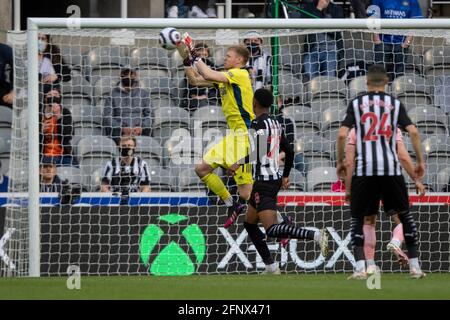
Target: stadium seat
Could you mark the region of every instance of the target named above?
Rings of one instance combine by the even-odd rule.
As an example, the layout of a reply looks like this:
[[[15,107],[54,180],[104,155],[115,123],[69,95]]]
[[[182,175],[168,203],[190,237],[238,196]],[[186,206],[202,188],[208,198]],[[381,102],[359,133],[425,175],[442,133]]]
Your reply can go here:
[[[450,184],[450,167],[447,167],[438,172],[436,176],[435,189],[436,192],[443,192],[445,187],[446,189],[447,187],[447,185]]]
[[[331,191],[332,186],[338,179],[336,172],[336,167],[318,167],[314,168],[307,173],[307,187],[308,191],[312,192],[325,191]]]
[[[344,81],[336,77],[320,76],[312,79],[308,84],[308,91],[309,96],[307,101],[317,101],[315,100],[324,101],[330,99],[336,100],[337,99],[345,99],[347,95],[347,88]]]
[[[227,129],[227,123],[223,112],[221,106],[206,106],[197,109],[193,114],[191,128],[195,128],[199,127],[203,129],[214,128]]]
[[[432,107],[421,106],[413,109],[408,112],[408,114],[411,119],[413,123],[415,123],[421,134],[431,135],[438,134],[447,134],[447,118],[443,111],[438,108]]]
[[[12,109],[6,106],[0,105],[0,127],[5,128],[11,128],[13,116]]]
[[[450,137],[445,135],[436,135],[428,138],[423,141],[423,150],[426,156],[426,164],[429,166],[436,165],[440,167],[450,166]]]
[[[118,151],[115,142],[111,139],[107,137],[103,136],[92,136],[90,137],[85,137],[79,141],[76,147],[76,154],[79,160],[83,158],[96,157],[111,157],[117,155]]]
[[[367,81],[366,76],[360,76],[350,81],[349,88],[349,100],[352,99],[361,94],[367,92],[368,88],[367,87]],[[385,90],[388,94],[389,93],[389,89],[387,85],[385,86]]]
[[[83,177],[84,176],[88,176],[97,172],[101,175],[102,174],[107,162],[111,160],[112,157],[105,157],[98,156],[96,157],[88,157],[84,158],[79,161],[79,166],[82,172]],[[85,185],[86,180],[85,182],[83,179],[83,185]],[[89,188],[89,185],[86,185],[87,188]]]
[[[10,170],[10,160],[9,156],[5,158],[4,158],[1,156],[0,155],[0,159],[2,166],[0,171],[5,175],[7,175],[9,170]]]
[[[175,129],[180,128],[189,128],[190,124],[190,120],[189,113],[185,110],[181,108],[177,107],[166,107],[162,108],[154,109],[154,117],[152,127],[152,136],[162,145],[171,136],[171,132]]]
[[[62,98],[75,97],[81,97],[89,100],[92,93],[91,84],[80,74],[76,73],[76,74],[72,73],[71,81],[61,83],[61,94]]]
[[[171,81],[169,77],[153,77],[149,78],[141,78],[140,85],[143,89],[149,90],[152,95],[165,96],[173,97],[173,98],[177,97],[177,91],[173,87]]]
[[[60,48],[63,59],[65,63],[71,66],[72,70],[82,70],[83,61],[88,51],[88,46],[76,45],[64,46],[66,45],[61,45]]]
[[[424,53],[424,69],[423,71],[425,76],[429,79],[432,84],[436,78],[443,75],[450,75],[450,47],[438,47],[432,48],[428,50]]]
[[[320,129],[320,125],[318,121],[318,113],[311,109],[311,108],[299,105],[292,105],[294,106],[285,107],[282,112],[283,112],[283,116],[290,118],[295,124],[296,135],[305,135],[319,133]]]
[[[334,147],[330,141],[320,136],[314,135],[298,136],[295,145],[295,153],[301,154],[306,167],[305,170],[310,170],[317,167],[326,166],[332,166],[332,162],[334,158]]]
[[[2,105],[0,105],[0,126],[2,126],[11,127],[13,116],[13,110],[9,107]]]
[[[333,107],[328,109],[324,111],[321,117],[321,132],[324,138],[329,139],[332,143],[336,142],[337,136],[340,126],[341,121],[345,118],[346,110],[342,108],[337,107]]]
[[[331,99],[326,98],[324,99],[318,99],[310,102],[311,109],[315,112],[319,112],[319,115],[323,114],[323,112],[331,108],[336,108],[336,107],[343,110],[347,110],[347,101],[344,99],[335,99],[331,98]]]
[[[85,59],[84,67],[84,75],[88,78],[91,83],[95,83],[95,81],[99,78],[105,77],[112,78],[118,77],[120,73],[120,69],[128,64],[128,48],[124,47],[119,47],[103,46],[92,49],[87,55]]]
[[[57,167],[57,174],[60,178],[62,181],[66,180],[70,183],[75,184],[82,184],[82,173],[80,169],[75,167],[65,166],[61,166],[63,167]]]
[[[173,191],[170,178],[170,172],[167,170],[160,167],[153,167],[155,168],[150,168],[150,187],[152,192],[169,192]]]
[[[170,60],[168,55],[168,51],[162,48],[158,47],[144,47],[142,48],[136,48],[131,50],[129,63],[133,67],[141,69],[151,69],[150,66],[156,66],[160,67],[164,69],[170,69],[171,65],[170,64]]]
[[[445,113],[450,114],[450,75],[444,75],[436,78],[434,82],[434,105],[442,109]]]
[[[296,169],[292,168],[292,169],[289,176],[290,185],[287,191],[298,192],[305,192],[306,190],[306,182],[304,177],[301,172],[297,171]]]
[[[392,94],[402,101],[406,109],[410,110],[418,106],[426,105],[430,105],[433,103],[432,94],[432,86],[428,83],[426,79],[422,77],[414,75],[406,75],[395,79],[391,86],[391,90]]]
[[[93,170],[94,171],[88,170],[89,171],[82,170],[82,184],[85,189],[89,192],[99,192],[100,190],[101,183],[103,171],[103,166],[102,168],[98,168]]]
[[[185,171],[181,171],[177,181],[178,181],[178,191],[181,192],[199,192],[203,191],[203,193],[206,189],[206,188],[204,184],[199,178],[196,174],[194,170],[183,170]]]
[[[303,86],[302,81],[289,71],[284,70],[280,70],[279,79],[279,93],[283,98],[284,100],[291,99],[300,103],[303,103],[305,98],[304,95],[304,90]]]
[[[151,137],[141,136],[135,138],[137,143],[135,151],[136,154],[140,156],[144,159],[151,159],[155,160],[160,166],[162,159],[163,155],[162,148],[158,141]]]
[[[8,157],[10,156],[11,144],[11,136],[0,136],[0,157]]]
[[[143,80],[157,78],[171,78],[171,74],[170,70],[155,66],[150,66],[149,69],[140,69],[139,72],[139,79]]]
[[[101,106],[100,100],[111,96],[111,93],[114,87],[118,86],[120,81],[119,77],[111,78],[105,77],[107,78],[101,78],[96,81],[93,86],[93,98],[95,102],[95,104]]]
[[[101,112],[100,107],[95,107],[87,105],[88,106],[77,106],[72,109],[72,119],[74,131],[74,135],[81,136],[92,136],[101,135],[102,131],[101,124],[102,120],[102,116]]]

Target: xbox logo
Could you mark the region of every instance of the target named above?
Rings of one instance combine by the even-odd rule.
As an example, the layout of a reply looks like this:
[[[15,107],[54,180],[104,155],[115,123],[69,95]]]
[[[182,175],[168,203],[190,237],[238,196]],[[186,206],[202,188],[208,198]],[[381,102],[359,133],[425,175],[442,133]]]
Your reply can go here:
[[[161,250],[151,264],[150,273],[154,275],[167,276],[191,275],[195,272],[196,268],[188,254],[174,241],[170,241],[170,243]],[[139,249],[141,261],[147,268],[149,264],[150,255],[164,234],[164,232],[158,225],[152,224],[146,227],[141,237]],[[196,263],[199,264],[203,261],[206,253],[206,246],[205,237],[202,231],[197,224],[193,224],[186,227],[181,233],[194,253],[196,259]],[[159,217],[160,224],[175,225],[180,222],[188,219],[188,217],[181,215],[172,213]]]

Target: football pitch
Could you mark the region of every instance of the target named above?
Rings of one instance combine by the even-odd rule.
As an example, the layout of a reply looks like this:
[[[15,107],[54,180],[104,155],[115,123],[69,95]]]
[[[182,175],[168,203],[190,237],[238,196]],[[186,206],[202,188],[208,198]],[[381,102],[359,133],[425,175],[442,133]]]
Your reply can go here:
[[[309,299],[450,299],[450,273],[440,273],[428,274],[426,278],[418,280],[410,279],[407,273],[400,274],[381,274],[381,289],[368,290],[365,280],[346,280],[349,274],[317,275],[312,274],[271,276],[253,275],[228,275],[206,276],[168,277],[142,276],[119,276],[101,277],[89,276],[81,277],[81,290],[68,290],[66,284],[67,278],[60,277],[42,278],[0,278],[0,299],[159,299],[163,300],[226,299],[238,300],[243,299],[253,300],[258,299],[292,299],[296,300]]]

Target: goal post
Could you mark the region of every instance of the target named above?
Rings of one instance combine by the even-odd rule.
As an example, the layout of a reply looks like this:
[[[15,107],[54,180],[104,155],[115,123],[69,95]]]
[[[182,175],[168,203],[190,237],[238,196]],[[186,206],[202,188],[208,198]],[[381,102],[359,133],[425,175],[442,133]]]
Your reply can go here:
[[[27,39],[28,99],[27,103],[28,157],[28,222],[29,234],[27,239],[28,243],[28,276],[38,278],[41,274],[41,261],[40,180],[39,174],[41,157],[39,147],[39,128],[40,116],[38,107],[40,103],[39,86],[38,36],[41,31],[53,32],[57,30],[63,30],[69,37],[72,31],[79,35],[84,30],[92,30],[91,36],[95,36],[97,30],[100,36],[112,36],[105,31],[114,29],[119,30],[138,30],[143,33],[147,30],[153,30],[152,36],[158,33],[154,31],[167,27],[174,27],[180,30],[225,30],[263,30],[269,32],[264,35],[265,39],[278,36],[285,38],[284,45],[291,45],[289,36],[305,35],[315,32],[357,31],[373,33],[386,30],[395,34],[404,35],[417,31],[420,35],[432,38],[436,36],[441,38],[448,42],[450,37],[450,19],[404,19],[396,20],[374,19],[246,19],[134,19],[108,18],[77,18],[73,19],[53,18],[29,18],[27,28]],[[314,198],[313,202],[328,202],[318,200],[321,196],[324,200],[330,195],[310,194]],[[278,74],[278,68],[273,73],[282,86],[283,74]],[[276,65],[283,63],[279,56],[283,53],[276,51]],[[449,232],[449,222],[442,228],[443,232]],[[329,152],[331,159],[335,148],[331,145]],[[278,82],[273,91],[283,93],[278,87]],[[206,35],[203,39],[212,40],[211,35]],[[441,271],[449,271],[447,263]],[[301,47],[304,43],[293,43],[297,47]],[[435,36],[431,30],[440,30]],[[241,34],[238,40],[242,40]],[[278,45],[278,41],[273,42]],[[15,165],[11,163],[11,168]]]

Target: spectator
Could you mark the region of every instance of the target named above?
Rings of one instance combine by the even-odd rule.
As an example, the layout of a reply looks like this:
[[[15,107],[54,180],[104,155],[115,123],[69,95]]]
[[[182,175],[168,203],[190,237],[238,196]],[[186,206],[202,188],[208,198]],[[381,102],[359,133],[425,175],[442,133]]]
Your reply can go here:
[[[54,158],[50,157],[43,157],[40,168],[40,192],[53,192],[60,193],[62,189],[62,181],[56,173],[56,162]]]
[[[337,71],[338,51],[342,45],[342,36],[340,32],[328,32],[330,33],[309,34],[306,39],[303,60],[304,62],[305,82],[311,81],[311,79],[320,75],[331,76],[337,76]],[[308,3],[305,5],[301,15],[302,18],[343,18],[343,11],[341,7],[330,2],[330,0],[316,0],[312,3]]]
[[[212,99],[217,99],[217,90],[211,87],[195,87],[190,85],[186,77],[185,76],[183,88],[186,88],[183,97],[182,107],[191,112],[195,111],[198,108],[209,105],[209,101]],[[201,58],[207,65],[213,69],[217,69],[213,62],[209,59],[211,55],[210,52],[210,48],[206,44],[202,43],[195,44],[195,49],[197,56]]]
[[[120,141],[120,155],[107,162],[103,172],[101,191],[104,192],[118,192],[126,196],[131,192],[150,192],[150,177],[147,163],[138,156],[133,155],[136,147],[136,138],[129,136],[123,136]]]
[[[374,34],[375,63],[384,65],[384,66],[388,73],[390,81],[392,81],[403,74],[405,69],[405,62],[410,54],[410,47],[412,40],[412,36],[393,35],[383,34],[382,35]],[[380,18],[387,19],[398,19],[419,18],[423,18],[422,12],[419,4],[417,0],[373,0],[372,5],[378,6],[380,10],[379,12]]]
[[[50,35],[40,34],[38,35],[39,43],[38,41],[39,59],[39,76],[43,86],[43,90],[44,94],[53,89],[58,89],[61,82],[67,82],[71,80],[71,69],[65,64],[58,46],[51,43]]]
[[[185,0],[169,0],[168,3],[169,8],[168,9],[168,18],[186,17],[186,11],[188,18],[217,18],[216,11],[216,0],[208,0],[207,6],[206,13],[197,5],[192,0],[192,6],[190,10],[185,5]]]
[[[2,164],[0,160],[0,192],[8,192],[9,181],[9,177],[3,174],[2,170],[1,172]]]
[[[73,134],[73,130],[72,117],[70,111],[61,106],[61,98],[58,90],[53,89],[45,95],[43,107],[41,112],[40,133],[40,144],[41,154],[46,157],[52,157],[55,163],[62,165],[77,165],[76,161],[72,155],[72,149],[71,142]]]
[[[5,44],[0,44],[0,105],[4,105],[12,108],[14,97],[15,95],[13,89],[13,55],[12,48]],[[7,79],[5,71],[7,64],[11,69],[9,79]]]
[[[119,84],[112,91],[111,96],[106,99],[103,111],[104,123],[107,135],[111,135],[114,140],[118,141],[122,135],[127,136],[131,136],[150,135],[151,121],[151,113],[150,92],[139,87],[138,71],[136,69],[126,68],[121,71]]]
[[[246,39],[244,39],[244,43],[247,47],[250,53],[250,57],[247,63],[247,67],[251,76],[252,81],[253,89],[256,90],[260,88],[269,86],[271,83],[271,56],[264,52],[262,48],[263,40],[259,33],[253,31],[248,33]]]

